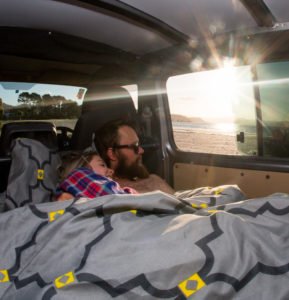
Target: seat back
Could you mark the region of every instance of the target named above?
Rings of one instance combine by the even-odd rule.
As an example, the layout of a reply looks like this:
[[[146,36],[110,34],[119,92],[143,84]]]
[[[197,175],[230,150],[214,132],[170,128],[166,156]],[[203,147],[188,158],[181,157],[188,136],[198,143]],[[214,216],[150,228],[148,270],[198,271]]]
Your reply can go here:
[[[135,123],[137,119],[137,113],[132,99],[128,92],[124,88],[118,87],[111,87],[109,88],[103,88],[89,92],[84,101],[82,109],[82,114],[77,122],[72,137],[71,144],[72,150],[82,150],[92,145],[93,133],[99,128],[106,123],[113,120],[121,119]]]
[[[13,140],[17,138],[27,138],[39,141],[46,146],[51,149],[57,148],[57,136],[56,129],[55,125],[50,122],[35,121],[31,122],[13,122],[4,124],[1,131],[0,144],[0,156],[9,156],[11,152],[11,145]]]

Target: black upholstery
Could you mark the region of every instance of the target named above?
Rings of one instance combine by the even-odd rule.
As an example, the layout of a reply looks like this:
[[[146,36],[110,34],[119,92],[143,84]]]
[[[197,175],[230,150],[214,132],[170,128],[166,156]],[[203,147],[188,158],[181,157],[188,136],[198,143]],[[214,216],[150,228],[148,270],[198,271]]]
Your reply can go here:
[[[32,139],[37,140],[41,142],[49,148],[53,149],[57,148],[57,137],[55,125],[49,122],[36,121],[34,122],[14,122],[4,124],[1,130],[0,145],[0,156],[9,156],[11,151],[11,144],[14,139],[19,137],[23,137]]]
[[[106,89],[102,88],[96,91],[91,91],[86,97],[83,104],[81,116],[76,124],[72,137],[71,144],[72,149],[77,150],[82,150],[90,146],[91,147],[93,134],[96,130],[106,123],[113,120],[122,119],[135,123],[137,119],[137,113],[132,99],[128,92],[124,88],[116,87],[111,87]]]
[[[0,157],[0,170],[1,168],[0,177],[0,193],[4,192],[6,189],[8,181],[9,172],[11,164],[11,158],[9,157]],[[1,204],[0,205],[0,213],[1,211]],[[1,202],[1,198],[0,201]]]

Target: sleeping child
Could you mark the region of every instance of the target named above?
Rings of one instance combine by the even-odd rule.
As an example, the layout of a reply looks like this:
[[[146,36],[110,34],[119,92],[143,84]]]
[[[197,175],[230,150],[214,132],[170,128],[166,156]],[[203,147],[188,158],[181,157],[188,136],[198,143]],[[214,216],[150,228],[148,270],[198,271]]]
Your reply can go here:
[[[63,163],[59,170],[60,172],[60,183],[57,188],[56,193],[56,201],[60,201],[83,197],[89,198],[93,198],[110,194],[136,194],[137,192],[130,188],[121,188],[117,182],[111,179],[113,174],[113,170],[107,167],[105,163],[95,150],[88,152],[73,152],[62,158]]]

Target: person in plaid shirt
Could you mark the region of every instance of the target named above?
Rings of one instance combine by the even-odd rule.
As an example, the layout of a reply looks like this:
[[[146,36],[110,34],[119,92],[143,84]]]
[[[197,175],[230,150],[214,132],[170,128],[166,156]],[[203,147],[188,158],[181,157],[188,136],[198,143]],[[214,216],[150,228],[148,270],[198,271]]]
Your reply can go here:
[[[95,150],[85,153],[80,153],[74,152],[63,158],[63,163],[60,170],[61,183],[58,186],[56,192],[56,200],[59,201],[68,200],[74,198],[79,198],[83,197],[88,198],[93,198],[110,194],[136,194],[137,192],[131,188],[121,188],[118,183],[110,178],[113,174],[113,170],[107,167],[105,163]]]

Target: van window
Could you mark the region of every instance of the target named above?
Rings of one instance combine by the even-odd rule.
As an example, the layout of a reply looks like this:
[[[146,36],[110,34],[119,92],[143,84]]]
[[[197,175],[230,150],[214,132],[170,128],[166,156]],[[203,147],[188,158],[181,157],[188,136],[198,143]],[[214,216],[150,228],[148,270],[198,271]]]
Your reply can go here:
[[[287,96],[289,92],[289,62],[281,62],[260,64],[255,67],[249,66],[234,66],[228,60],[224,67],[214,70],[197,72],[170,77],[167,82],[167,88],[174,138],[176,145],[180,150],[194,152],[230,155],[243,155],[271,157],[289,157],[289,100]]]
[[[6,122],[21,120],[48,120],[53,122],[57,126],[64,126],[73,129],[78,118],[80,116],[82,104],[86,89],[81,87],[68,86],[45,84],[26,83],[14,82],[0,82],[0,121],[2,126]]]

